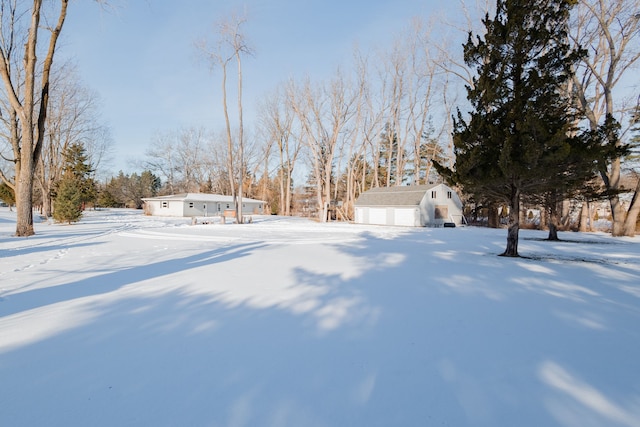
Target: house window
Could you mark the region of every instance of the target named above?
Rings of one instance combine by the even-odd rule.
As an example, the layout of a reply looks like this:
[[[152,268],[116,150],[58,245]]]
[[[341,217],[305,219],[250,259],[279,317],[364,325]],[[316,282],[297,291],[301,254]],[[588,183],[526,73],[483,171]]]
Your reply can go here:
[[[230,204],[227,204],[226,207],[228,209],[230,209]]]
[[[163,201],[162,203],[161,201],[161,207],[164,208],[168,208],[168,203],[167,201]]]
[[[452,198],[452,193],[453,192],[449,191],[447,193],[447,198],[450,199]]]
[[[194,207],[194,203],[192,202],[189,203],[189,208],[193,208]]]
[[[432,191],[431,194],[431,198],[434,199],[435,199],[437,195],[436,191]]]

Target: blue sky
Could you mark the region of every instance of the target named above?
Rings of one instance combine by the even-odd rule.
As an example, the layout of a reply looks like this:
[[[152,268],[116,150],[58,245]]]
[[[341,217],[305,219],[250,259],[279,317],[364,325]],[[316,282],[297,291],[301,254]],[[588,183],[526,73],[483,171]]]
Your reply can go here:
[[[315,79],[327,78],[338,66],[347,65],[356,42],[364,51],[376,46],[389,46],[393,38],[409,25],[414,16],[427,17],[441,13],[445,3],[433,0],[323,0],[185,0],[180,2],[152,0],[116,0],[116,11],[105,11],[92,1],[78,0],[71,3],[64,29],[60,55],[75,60],[83,83],[101,96],[103,120],[110,126],[115,145],[113,169],[134,172],[129,160],[142,158],[155,133],[175,130],[188,126],[204,126],[213,130],[222,130],[224,125],[221,106],[220,75],[210,70],[207,64],[200,59],[194,44],[197,39],[214,34],[214,22],[246,9],[248,20],[245,25],[248,41],[255,52],[254,56],[244,60],[244,100],[249,123],[255,103],[290,77],[301,78],[308,75]]]

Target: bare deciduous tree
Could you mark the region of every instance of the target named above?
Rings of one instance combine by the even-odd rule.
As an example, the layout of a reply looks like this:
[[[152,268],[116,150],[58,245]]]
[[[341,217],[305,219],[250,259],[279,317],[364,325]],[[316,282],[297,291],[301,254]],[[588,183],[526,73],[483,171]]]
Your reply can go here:
[[[196,192],[200,190],[205,182],[210,181],[210,172],[213,168],[212,160],[210,155],[213,142],[209,134],[203,127],[190,127],[174,131],[159,133],[155,138],[146,153],[146,160],[143,165],[147,169],[157,174],[163,178],[169,193],[184,192]]]
[[[294,122],[295,114],[290,101],[292,97],[286,92],[293,90],[294,85],[280,87],[275,93],[268,97],[262,105],[261,114],[261,124],[267,139],[267,145],[277,147],[277,174],[279,193],[278,213],[287,216],[291,214],[292,182],[296,163],[302,147],[301,140],[294,135]]]
[[[110,141],[108,129],[98,123],[97,106],[98,95],[81,86],[77,75],[71,64],[66,64],[56,70],[52,77],[50,104],[46,120],[46,131],[41,155],[38,161],[36,180],[42,193],[42,214],[48,217],[52,215],[52,195],[54,187],[62,174],[65,161],[63,153],[72,144],[82,144],[86,152],[88,162],[91,166],[92,170],[96,170],[109,148]]]
[[[328,220],[328,211],[331,201],[332,179],[334,175],[334,159],[339,150],[339,144],[344,142],[342,138],[345,127],[353,114],[354,95],[345,79],[339,71],[334,78],[326,85],[314,87],[308,79],[303,88],[290,92],[292,105],[302,129],[309,152],[308,152],[312,166],[312,172],[316,190],[316,197],[319,219],[324,222]]]
[[[218,38],[216,45],[212,48],[205,42],[200,42],[199,46],[213,66],[219,66],[222,71],[222,79],[221,83],[222,99],[225,121],[228,150],[228,164],[229,180],[231,184],[232,195],[236,210],[236,219],[240,224],[243,220],[242,215],[243,181],[245,175],[244,152],[244,133],[242,95],[243,87],[242,60],[243,55],[250,55],[252,52],[242,31],[242,27],[246,22],[246,17],[234,15],[228,19],[218,22],[216,34]],[[238,150],[238,158],[234,159],[234,143],[231,122],[229,116],[227,90],[228,66],[235,60],[237,68],[237,98],[238,128],[236,141]],[[239,174],[233,175],[237,167]]]
[[[0,45],[0,74],[4,84],[5,94],[20,123],[20,137],[12,141],[15,157],[15,189],[17,213],[16,236],[29,236],[34,234],[32,204],[35,172],[41,152],[44,139],[46,118],[49,104],[50,82],[50,75],[57,43],[67,14],[68,0],[60,0],[57,19],[52,27],[47,27],[50,35],[40,74],[37,69],[38,62],[37,53],[41,34],[42,0],[34,0],[31,7],[23,60],[23,84],[15,78],[17,74],[12,67],[16,63],[14,59],[15,38],[18,34],[11,34],[9,44]],[[7,17],[11,31],[18,28],[21,15],[13,2],[8,16],[2,16],[4,30]]]
[[[640,0],[585,0],[578,3],[573,13],[570,36],[574,45],[587,49],[588,54],[576,68],[573,80],[576,97],[587,119],[590,129],[595,130],[606,122],[606,116],[615,117],[623,126],[628,121],[624,118],[630,111],[624,99],[625,94],[618,88],[619,84],[629,77],[640,56]],[[612,235],[617,236],[625,235],[630,236],[635,234],[636,223],[640,209],[640,181],[635,190],[636,195],[626,212],[619,195],[623,188],[622,175],[622,159],[618,157],[600,167],[600,174],[607,191],[612,213]],[[623,142],[610,132],[608,144],[618,146]]]

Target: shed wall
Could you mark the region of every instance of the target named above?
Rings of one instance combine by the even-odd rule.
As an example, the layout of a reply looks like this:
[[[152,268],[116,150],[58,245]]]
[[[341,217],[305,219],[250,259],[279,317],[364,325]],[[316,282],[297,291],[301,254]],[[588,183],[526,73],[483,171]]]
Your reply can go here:
[[[434,187],[426,193],[420,205],[422,216],[423,225],[428,226],[433,226],[437,227],[442,226],[446,222],[452,222],[458,225],[462,225],[463,221],[462,204],[456,192],[447,186],[441,184]],[[444,213],[444,217],[437,216],[437,209],[440,213]]]
[[[456,192],[445,184],[440,184],[432,187],[427,190],[417,206],[405,206],[361,205],[355,207],[355,222],[363,224],[409,226],[427,226],[438,227],[443,226],[445,222],[452,222],[459,226],[465,223],[462,211],[462,204]],[[436,214],[437,210],[440,215]]]

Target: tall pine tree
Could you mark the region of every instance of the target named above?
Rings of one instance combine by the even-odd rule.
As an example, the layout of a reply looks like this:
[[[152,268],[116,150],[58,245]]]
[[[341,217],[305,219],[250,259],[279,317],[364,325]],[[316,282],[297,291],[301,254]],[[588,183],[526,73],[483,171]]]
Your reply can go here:
[[[567,43],[567,23],[570,9],[575,1],[565,0],[497,0],[495,17],[491,20],[488,14],[483,21],[486,31],[484,38],[470,34],[464,49],[465,62],[476,69],[477,75],[467,90],[472,109],[469,119],[465,120],[460,110],[455,121],[454,133],[455,167],[453,171],[436,164],[437,169],[478,199],[486,199],[509,204],[507,247],[502,255],[518,257],[519,216],[522,197],[546,191],[562,178],[563,162],[572,152],[572,143],[582,140],[568,137],[573,133],[572,125],[575,121],[571,101],[565,86],[571,72],[571,65],[584,53],[572,51]]]

